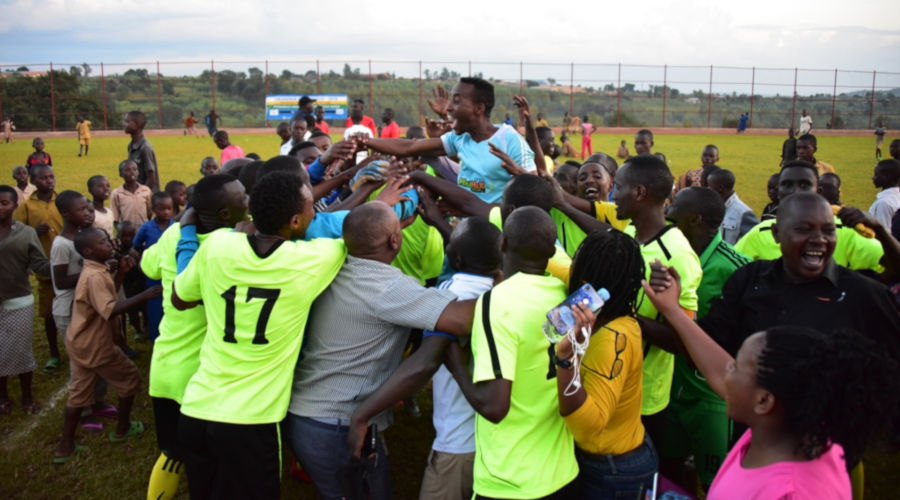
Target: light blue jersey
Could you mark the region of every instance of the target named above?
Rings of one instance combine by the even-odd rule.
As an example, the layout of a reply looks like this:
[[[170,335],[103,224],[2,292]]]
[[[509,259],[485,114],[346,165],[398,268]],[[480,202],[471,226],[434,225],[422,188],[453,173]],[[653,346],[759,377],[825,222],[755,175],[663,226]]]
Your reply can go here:
[[[524,139],[513,127],[503,124],[488,140],[476,142],[467,131],[461,135],[451,131],[441,136],[442,143],[448,156],[458,156],[461,168],[458,177],[458,185],[470,191],[487,203],[499,203],[506,185],[512,176],[502,167],[500,159],[492,154],[488,144],[492,143],[507,154],[520,166],[529,172],[536,169],[533,152]]]

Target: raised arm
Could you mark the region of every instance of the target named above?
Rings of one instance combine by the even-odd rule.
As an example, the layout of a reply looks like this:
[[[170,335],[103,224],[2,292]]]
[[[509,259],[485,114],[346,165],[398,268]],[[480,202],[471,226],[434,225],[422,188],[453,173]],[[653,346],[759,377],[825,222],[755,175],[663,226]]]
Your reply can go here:
[[[470,192],[451,182],[433,177],[422,171],[415,171],[410,174],[410,182],[424,187],[461,211],[468,215],[477,215],[488,217],[493,206],[485,202]]]
[[[440,156],[446,154],[441,137],[420,140],[402,139],[365,139],[362,144],[376,151],[387,154],[398,156]]]

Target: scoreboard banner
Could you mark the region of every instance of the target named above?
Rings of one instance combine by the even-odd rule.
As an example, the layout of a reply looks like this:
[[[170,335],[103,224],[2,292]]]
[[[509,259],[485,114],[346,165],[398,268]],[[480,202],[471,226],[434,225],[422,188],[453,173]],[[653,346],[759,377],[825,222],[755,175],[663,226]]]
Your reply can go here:
[[[348,116],[348,101],[347,94],[277,94],[279,95],[267,95],[265,100],[266,110],[265,119],[271,121],[290,121],[298,109],[298,101],[303,95],[307,95],[316,101],[315,105],[324,107],[324,120],[345,120]]]

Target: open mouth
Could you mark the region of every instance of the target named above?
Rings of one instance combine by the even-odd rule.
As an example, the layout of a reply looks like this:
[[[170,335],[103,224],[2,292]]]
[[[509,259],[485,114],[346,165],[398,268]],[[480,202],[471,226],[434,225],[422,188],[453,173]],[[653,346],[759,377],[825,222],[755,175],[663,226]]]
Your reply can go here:
[[[599,197],[600,193],[599,189],[595,187],[585,187],[583,191],[585,197],[590,198],[595,198]]]
[[[825,260],[825,252],[821,251],[807,251],[802,254],[802,260],[804,264],[809,267],[820,267],[824,264]]]

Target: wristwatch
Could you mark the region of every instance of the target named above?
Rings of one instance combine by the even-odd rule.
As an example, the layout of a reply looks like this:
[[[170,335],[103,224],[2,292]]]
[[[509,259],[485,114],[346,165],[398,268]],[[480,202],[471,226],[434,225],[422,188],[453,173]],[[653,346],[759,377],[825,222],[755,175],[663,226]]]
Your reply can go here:
[[[573,365],[572,364],[572,357],[565,359],[560,359],[554,351],[554,361],[557,366],[566,369],[572,369]]]

